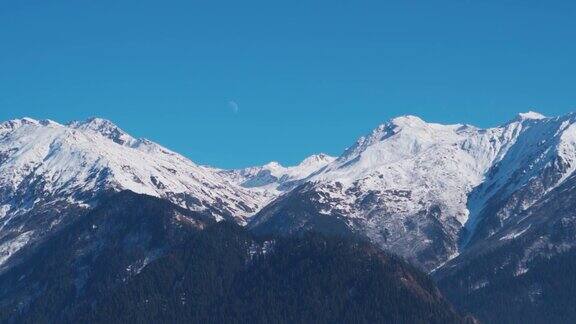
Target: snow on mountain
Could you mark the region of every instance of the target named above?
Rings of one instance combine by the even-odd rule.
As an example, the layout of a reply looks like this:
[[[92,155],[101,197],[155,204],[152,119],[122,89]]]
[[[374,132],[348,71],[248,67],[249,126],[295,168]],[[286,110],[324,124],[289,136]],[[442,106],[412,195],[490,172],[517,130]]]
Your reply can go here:
[[[469,310],[487,321],[497,322],[507,315],[510,322],[547,322],[533,320],[534,314],[553,314],[566,319],[564,313],[559,314],[549,309],[567,309],[573,304],[573,300],[565,296],[575,296],[573,272],[576,248],[576,173],[561,177],[549,167],[548,170],[535,175],[528,185],[504,198],[507,203],[498,205],[494,209],[501,212],[484,213],[485,220],[501,220],[498,227],[492,227],[492,232],[482,231],[488,223],[481,222],[475,232],[477,236],[462,249],[462,253],[442,266],[433,274],[445,294],[457,302],[458,307]],[[551,189],[542,191],[537,183],[547,183],[545,179],[554,180],[549,182]],[[499,308],[498,303],[514,305],[513,309]],[[513,201],[517,201],[524,207],[514,211]],[[499,214],[507,214],[507,218],[498,218]],[[549,322],[564,321],[547,318]],[[564,175],[572,172],[567,170]],[[532,313],[526,314],[527,309]]]
[[[261,190],[269,197],[274,197],[293,188],[312,175],[318,172],[329,164],[335,160],[335,158],[325,154],[321,153],[315,155],[309,156],[296,166],[285,167],[277,162],[271,162],[266,165],[235,170],[222,170],[221,174],[243,187]]]
[[[466,125],[443,125],[426,123],[417,117],[407,116],[394,119],[390,122],[380,126],[369,135],[360,139],[353,147],[349,149],[333,164],[328,167],[320,174],[314,177],[313,181],[342,183],[344,188],[357,187],[366,192],[392,189],[409,190],[413,201],[432,201],[447,208],[446,214],[453,216],[461,223],[466,222],[468,215],[465,207],[466,201],[466,193],[473,187],[482,181],[485,172],[505,147],[500,139],[500,130],[482,130]],[[420,206],[400,203],[397,208],[399,212],[409,212],[419,210]]]
[[[434,269],[460,253],[464,248],[497,234],[520,214],[543,199],[570,178],[576,167],[576,114],[550,118],[529,111],[498,127],[483,129],[464,124],[444,125],[426,122],[416,116],[405,116],[392,119],[358,140],[337,159],[320,153],[309,157],[296,166],[285,167],[275,162],[262,166],[236,170],[222,170],[201,166],[153,142],[134,138],[109,121],[96,118],[64,125],[48,120],[40,121],[26,118],[0,123],[0,263],[26,245],[68,221],[63,215],[75,215],[96,203],[98,196],[110,191],[128,190],[163,198],[187,209],[209,213],[217,220],[227,218],[263,231],[290,233],[313,228],[328,231],[350,231],[367,237],[384,248],[404,256],[428,270]]]
[[[524,113],[519,113],[517,119],[521,121],[524,120],[530,120],[528,119],[537,120],[544,119],[547,117],[539,113],[533,111],[529,111]]]
[[[466,224],[469,235],[464,243],[471,243],[493,235],[512,217],[526,210],[541,199],[544,195],[560,185],[573,173],[576,167],[576,115],[572,114],[553,118],[545,118],[535,113],[520,115],[517,119],[505,126],[515,139],[514,144],[501,159],[494,164],[486,174],[485,181],[470,194],[468,206],[474,217]]]
[[[572,173],[576,154],[573,130],[574,120],[571,114],[560,118],[548,118],[530,111],[499,127],[482,129],[467,125],[443,125],[425,122],[418,117],[406,116],[393,119],[360,139],[332,163],[308,179],[310,184],[273,202],[254,218],[252,226],[264,231],[295,232],[298,228],[306,229],[317,222],[313,217],[330,218],[344,222],[351,231],[364,235],[383,247],[407,257],[426,269],[432,269],[460,253],[459,240],[463,237],[468,240],[482,220],[491,217],[485,211],[496,206],[493,197],[501,200],[528,186],[539,174],[550,173],[548,182],[529,199],[513,199],[514,203],[523,202],[525,208]],[[292,210],[287,201],[292,202],[309,199],[306,213]],[[290,219],[290,229],[281,228],[280,217]],[[491,232],[497,227],[489,227]]]
[[[8,121],[0,124],[0,261],[4,260],[29,241],[41,236],[64,220],[57,214],[64,214],[59,208],[66,209],[71,207],[84,208],[95,203],[97,196],[110,190],[115,191],[127,190],[166,199],[190,210],[207,212],[218,220],[225,218],[233,219],[240,224],[245,224],[248,217],[261,208],[266,199],[262,194],[233,184],[225,178],[215,169],[197,165],[184,157],[148,140],[133,138],[111,122],[96,118],[64,125],[48,120],[40,121],[28,118]]]

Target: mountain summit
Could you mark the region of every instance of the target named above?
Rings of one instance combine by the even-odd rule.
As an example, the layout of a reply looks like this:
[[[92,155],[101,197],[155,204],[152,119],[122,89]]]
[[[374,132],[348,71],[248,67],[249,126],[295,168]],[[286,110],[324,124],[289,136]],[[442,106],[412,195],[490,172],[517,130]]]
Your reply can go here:
[[[96,118],[64,125],[48,120],[42,121],[26,118],[0,123],[0,261],[6,260],[23,246],[66,223],[67,210],[87,210],[98,204],[99,196],[107,192],[126,190],[162,198],[190,210],[208,214],[216,220],[229,219],[263,232],[293,233],[305,230],[342,231],[364,236],[384,248],[404,256],[427,270],[432,270],[461,253],[463,249],[494,235],[519,213],[529,208],[570,177],[576,165],[576,128],[574,115],[550,118],[528,111],[502,126],[485,129],[463,124],[445,125],[427,122],[415,116],[396,117],[359,139],[338,158],[322,154],[310,156],[296,166],[286,167],[274,162],[261,166],[237,170],[223,170],[198,165],[182,156],[148,140],[134,138],[108,120]]]
[[[297,167],[284,167],[272,164],[262,167],[238,171],[226,171],[199,165],[180,155],[149,140],[134,138],[110,121],[99,118],[92,118],[85,121],[76,121],[63,125],[53,121],[22,118],[0,123],[0,265],[23,247],[39,239],[65,225],[71,216],[90,209],[97,205],[103,194],[125,190],[162,198],[189,210],[205,213],[217,220],[229,219],[244,226],[253,214],[278,195],[279,191],[252,185],[258,183],[265,173],[278,178],[278,185],[300,180],[332,161],[331,157],[322,154],[310,157]]]
[[[127,190],[166,199],[184,208],[209,214],[216,219],[233,219],[239,223],[246,223],[248,217],[257,211],[266,200],[262,195],[231,183],[214,169],[197,165],[184,157],[148,140],[134,138],[109,121],[95,118],[82,122],[73,122],[66,126],[50,121],[40,121],[29,118],[6,121],[0,125],[0,264],[24,246],[65,224],[70,210],[86,210],[98,204],[99,196],[107,192]]]
[[[556,306],[547,304],[543,296],[557,296],[558,280],[545,275],[555,263],[571,269],[576,237],[574,214],[576,190],[576,113],[552,118],[528,111],[501,126],[484,129],[465,124],[445,125],[427,122],[412,115],[392,119],[357,140],[337,158],[322,154],[310,156],[295,166],[286,167],[277,162],[238,170],[223,170],[200,165],[151,141],[134,138],[110,121],[97,118],[63,125],[53,121],[24,118],[0,123],[0,274],[12,272],[41,246],[73,225],[82,223],[82,234],[98,229],[98,225],[85,218],[120,191],[154,196],[155,204],[170,203],[175,205],[162,214],[168,236],[177,233],[186,226],[201,230],[212,223],[228,220],[246,227],[251,234],[279,237],[312,232],[360,238],[403,257],[436,277],[443,289],[466,311],[477,312],[485,319],[495,320],[507,313],[525,319],[539,314],[526,312],[531,309],[549,313]],[[125,241],[119,228],[114,234],[140,266],[150,257],[162,254],[155,242],[144,252],[132,251],[130,242]],[[506,301],[513,300],[520,305],[513,310],[500,309],[494,314],[493,294]],[[91,247],[90,234],[77,236],[81,246]],[[152,225],[142,236],[129,238],[147,242],[147,234],[155,232]],[[112,204],[102,216],[121,214]],[[136,217],[129,221],[136,234],[141,232]],[[516,293],[510,297],[504,286],[513,288]],[[113,232],[103,229],[97,232],[105,237]],[[146,214],[148,223],[155,218],[145,210]],[[568,306],[572,300],[559,297]],[[21,291],[16,283],[13,292]]]
[[[559,185],[573,173],[576,154],[576,121],[573,114],[549,119],[531,111],[500,127],[484,129],[462,124],[448,125],[428,123],[415,116],[399,117],[379,126],[366,136],[362,137],[341,156],[308,179],[306,185],[278,198],[261,211],[252,221],[252,226],[263,232],[291,233],[306,230],[324,230],[338,228],[367,237],[384,248],[400,254],[430,271],[458,255],[463,247],[495,234],[511,217],[534,204],[548,192]],[[296,201],[300,208],[294,208]]]

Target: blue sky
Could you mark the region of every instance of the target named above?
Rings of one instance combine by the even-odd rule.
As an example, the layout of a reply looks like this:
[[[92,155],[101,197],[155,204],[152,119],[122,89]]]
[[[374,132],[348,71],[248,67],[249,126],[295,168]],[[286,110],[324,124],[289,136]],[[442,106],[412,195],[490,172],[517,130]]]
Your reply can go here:
[[[110,119],[135,136],[150,138],[199,162],[222,167],[239,167],[264,163],[273,159],[285,164],[294,164],[309,154],[321,152],[337,155],[361,135],[394,116],[413,113],[429,121],[448,123],[462,122],[490,127],[513,118],[516,113],[532,109],[547,115],[557,115],[576,110],[576,5],[574,1],[337,1],[218,1],[17,0],[0,2],[0,120],[27,116],[64,122],[96,116]]]

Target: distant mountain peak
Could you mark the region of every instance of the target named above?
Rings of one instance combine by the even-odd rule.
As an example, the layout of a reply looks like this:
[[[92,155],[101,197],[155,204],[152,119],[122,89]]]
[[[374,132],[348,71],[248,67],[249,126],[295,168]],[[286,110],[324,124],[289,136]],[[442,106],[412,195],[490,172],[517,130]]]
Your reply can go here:
[[[86,129],[90,129],[113,128],[119,128],[118,126],[111,121],[103,118],[95,117],[91,117],[87,119],[82,121],[80,121],[76,120],[71,122],[68,124],[70,127]]]
[[[231,183],[215,169],[199,166],[186,158],[152,142],[135,139],[110,121],[98,118],[62,125],[49,120],[37,120],[30,118],[21,118],[0,123],[0,265],[25,245],[43,237],[67,217],[65,210],[90,208],[98,204],[100,197],[108,192],[125,190],[166,199],[184,208],[212,215],[215,220],[230,219],[242,224],[268,200],[259,192],[254,192]]]
[[[319,154],[312,155],[303,160],[298,166],[302,167],[316,165],[320,163],[321,164],[329,163],[335,160],[335,157],[333,157],[323,153],[319,153]]]
[[[517,119],[522,120],[537,120],[544,119],[547,117],[537,112],[532,111],[528,111],[528,112],[518,114]]]
[[[324,153],[319,153],[306,158],[296,166],[286,167],[275,161],[270,162],[262,166],[258,166],[235,170],[222,170],[220,173],[232,182],[246,188],[256,188],[264,192],[269,199],[273,199],[281,193],[290,190],[321,170],[337,159]]]
[[[422,126],[428,124],[424,120],[419,117],[412,115],[404,115],[402,116],[396,117],[392,119],[391,119],[390,123],[400,126],[410,126],[414,127],[415,126],[417,127]]]
[[[97,133],[103,136],[112,140],[118,144],[123,145],[132,145],[137,140],[131,136],[124,131],[114,123],[106,119],[96,117],[92,117],[84,121],[74,121],[69,124],[69,127],[80,130],[85,131]]]
[[[257,225],[259,219],[273,219],[268,224],[275,224],[274,216],[289,218],[294,216],[294,226],[287,231],[306,227],[307,221],[313,224],[317,219],[305,220],[310,215],[318,215],[322,219],[331,216],[335,221],[345,219],[346,225],[366,234],[370,239],[405,256],[416,258],[421,265],[432,268],[454,256],[459,252],[458,239],[463,225],[470,232],[475,232],[476,222],[483,218],[482,209],[497,205],[492,201],[509,199],[510,193],[526,186],[529,193],[518,207],[529,206],[540,197],[539,187],[544,192],[560,184],[571,176],[576,168],[576,119],[569,115],[551,119],[534,112],[519,114],[520,119],[500,126],[484,129],[462,124],[445,125],[426,122],[416,116],[403,116],[392,119],[360,138],[335,161],[306,179],[311,185],[279,198],[257,216],[254,221]],[[295,201],[306,201],[306,214],[298,211],[289,216]],[[441,253],[429,254],[430,248],[441,241],[444,247]],[[543,184],[536,183],[542,174],[550,174]],[[517,198],[511,197],[511,205]],[[475,195],[469,196],[473,189]]]
[[[50,120],[39,121],[35,119],[28,117],[23,117],[23,118],[8,120],[0,123],[0,135],[4,135],[24,126],[35,126],[39,125],[58,124]]]
[[[0,123],[0,125],[4,126],[5,127],[14,127],[22,125],[37,125],[41,123],[37,120],[29,117],[22,117],[24,118],[13,119]]]
[[[39,122],[38,120],[28,117],[24,117],[20,119],[16,119],[22,121],[24,123],[34,124],[38,124]]]
[[[50,119],[43,119],[39,121],[40,124],[44,126],[51,126],[49,125],[56,126],[63,126],[63,125],[57,122]]]

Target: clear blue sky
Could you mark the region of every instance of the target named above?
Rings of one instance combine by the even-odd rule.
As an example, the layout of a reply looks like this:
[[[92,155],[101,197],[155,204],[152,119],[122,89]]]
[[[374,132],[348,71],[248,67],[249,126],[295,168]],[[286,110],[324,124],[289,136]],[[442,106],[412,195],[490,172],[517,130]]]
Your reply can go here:
[[[415,113],[426,120],[445,123],[464,122],[484,126],[496,125],[512,118],[516,113],[532,109],[550,116],[576,110],[576,1],[410,1],[315,1],[311,0],[271,1],[44,0],[0,1],[0,120],[25,116],[62,122],[96,116],[110,119],[135,136],[150,138],[199,162],[224,167],[238,167],[264,163],[273,159],[291,165],[316,151],[337,155],[359,136],[393,116]]]

